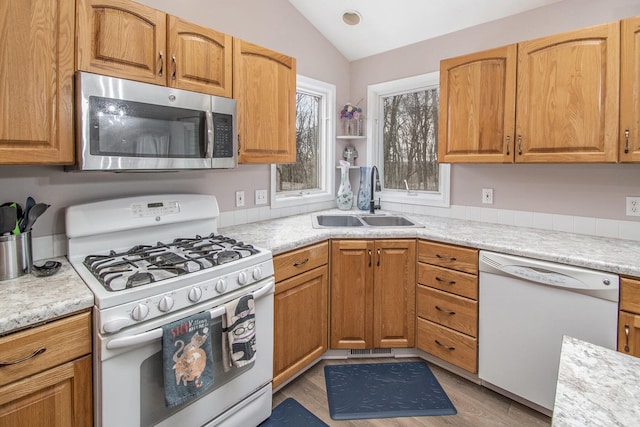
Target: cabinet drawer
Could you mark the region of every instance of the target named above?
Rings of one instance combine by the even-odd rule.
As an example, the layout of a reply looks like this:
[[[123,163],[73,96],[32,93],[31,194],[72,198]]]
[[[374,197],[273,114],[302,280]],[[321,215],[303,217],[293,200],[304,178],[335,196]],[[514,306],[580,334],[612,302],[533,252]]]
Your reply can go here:
[[[328,262],[328,242],[324,242],[309,246],[289,252],[275,256],[273,260],[274,264],[276,282],[289,278],[301,273],[311,270]]]
[[[427,286],[475,300],[478,300],[478,280],[477,276],[422,263],[418,263],[418,283]]]
[[[477,337],[478,323],[478,309],[477,302],[472,300],[423,286],[418,286],[417,293],[417,314],[418,316],[473,337]]]
[[[436,324],[427,320],[418,318],[417,323],[417,347],[422,350],[447,362],[473,373],[477,373],[477,339],[468,336]]]
[[[82,313],[41,326],[19,332],[0,338],[0,363],[10,363],[25,359],[24,361],[0,367],[0,386],[42,371],[87,354],[91,353],[91,313]],[[28,357],[41,349],[45,350],[33,357]]]
[[[426,241],[419,241],[418,254],[418,261],[426,263],[436,265],[461,271],[468,273],[477,275],[478,271],[478,250],[474,249]]]
[[[640,314],[640,280],[635,280],[630,278],[622,277],[620,279],[620,310],[636,313]]]

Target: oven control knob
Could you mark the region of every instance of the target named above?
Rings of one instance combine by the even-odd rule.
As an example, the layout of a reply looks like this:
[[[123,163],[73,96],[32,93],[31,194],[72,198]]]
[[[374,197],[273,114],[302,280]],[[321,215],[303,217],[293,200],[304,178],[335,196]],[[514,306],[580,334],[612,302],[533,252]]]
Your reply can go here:
[[[215,286],[216,291],[221,294],[225,292],[227,287],[225,279],[219,279]]]
[[[174,303],[174,301],[172,297],[166,295],[161,298],[161,299],[158,304],[158,309],[163,312],[168,312],[173,307]]]
[[[195,302],[199,301],[202,296],[202,292],[201,288],[197,287],[195,287],[190,289],[188,295],[188,299],[192,302],[196,303]]]
[[[255,280],[259,280],[261,279],[263,275],[262,270],[260,266],[257,267],[253,269],[252,275]]]
[[[237,280],[239,284],[243,286],[247,284],[248,282],[248,277],[246,272],[243,271],[239,273]]]
[[[136,321],[140,321],[144,319],[148,314],[149,313],[149,309],[145,304],[141,303],[135,306],[132,311],[131,314],[132,319]]]

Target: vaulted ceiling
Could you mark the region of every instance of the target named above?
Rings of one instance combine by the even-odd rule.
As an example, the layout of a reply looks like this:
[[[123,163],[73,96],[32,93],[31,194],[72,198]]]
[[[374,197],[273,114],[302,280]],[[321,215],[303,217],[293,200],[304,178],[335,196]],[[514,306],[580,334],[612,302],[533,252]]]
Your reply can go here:
[[[557,2],[562,0],[288,0],[291,4],[317,28],[346,58],[352,61],[439,36]],[[344,12],[351,13],[346,20],[360,20],[358,25],[348,25],[343,19]]]

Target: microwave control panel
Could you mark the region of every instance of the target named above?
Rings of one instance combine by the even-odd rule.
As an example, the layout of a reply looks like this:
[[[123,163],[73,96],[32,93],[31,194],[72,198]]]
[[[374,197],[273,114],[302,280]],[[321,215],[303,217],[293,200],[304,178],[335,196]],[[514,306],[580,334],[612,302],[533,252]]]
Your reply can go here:
[[[213,158],[231,158],[234,156],[233,143],[233,116],[228,114],[213,113]]]

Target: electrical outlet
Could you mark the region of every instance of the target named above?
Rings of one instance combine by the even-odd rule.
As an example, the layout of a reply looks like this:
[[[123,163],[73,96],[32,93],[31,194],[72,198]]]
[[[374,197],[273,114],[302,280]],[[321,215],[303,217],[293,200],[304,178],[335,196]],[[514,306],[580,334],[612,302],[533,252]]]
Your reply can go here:
[[[485,188],[486,189],[482,189],[482,203],[485,204],[493,204],[493,189],[489,189]]]
[[[258,205],[262,205],[267,203],[267,190],[255,190],[255,204]]]
[[[245,205],[245,196],[244,191],[236,191],[235,195],[236,197],[236,207],[241,207]]]
[[[629,216],[640,216],[640,197],[626,197],[626,215]]]

